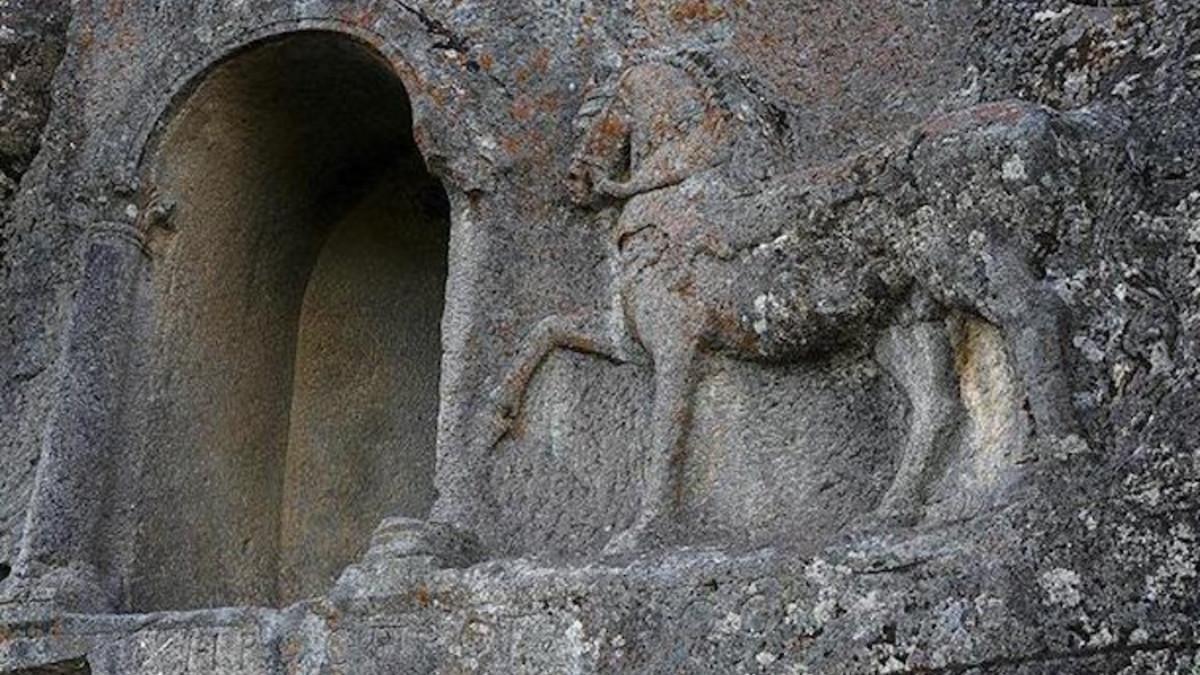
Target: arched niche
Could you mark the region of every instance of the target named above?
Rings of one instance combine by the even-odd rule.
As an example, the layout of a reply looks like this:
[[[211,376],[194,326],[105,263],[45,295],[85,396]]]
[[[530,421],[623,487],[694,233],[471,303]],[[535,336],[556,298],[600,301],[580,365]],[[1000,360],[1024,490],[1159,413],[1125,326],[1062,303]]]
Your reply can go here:
[[[146,301],[146,339],[129,409],[138,461],[127,484],[133,527],[127,568],[129,609],[136,611],[289,602],[319,593],[365,548],[372,530],[385,515],[425,516],[433,501],[441,332],[450,220],[445,192],[426,169],[412,138],[412,117],[405,89],[388,64],[371,47],[332,32],[303,32],[256,43],[213,67],[174,110],[146,160],[152,267]]]

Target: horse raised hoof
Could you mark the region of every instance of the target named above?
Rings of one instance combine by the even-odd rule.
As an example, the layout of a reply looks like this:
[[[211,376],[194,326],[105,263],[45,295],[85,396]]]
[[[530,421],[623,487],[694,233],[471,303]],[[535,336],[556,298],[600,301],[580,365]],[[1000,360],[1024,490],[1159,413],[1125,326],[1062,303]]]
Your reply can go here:
[[[651,549],[658,539],[654,534],[654,530],[649,522],[639,522],[616,534],[605,546],[601,555],[606,558],[618,558],[635,556]]]
[[[473,434],[473,445],[485,451],[495,448],[510,432],[518,415],[517,405],[514,401],[518,398],[506,392],[500,387],[490,393],[484,413],[480,415]]]
[[[901,530],[911,529],[919,524],[923,517],[922,510],[918,507],[907,505],[882,505],[873,511],[857,516],[846,526],[845,531],[848,537],[853,538],[885,534]]]

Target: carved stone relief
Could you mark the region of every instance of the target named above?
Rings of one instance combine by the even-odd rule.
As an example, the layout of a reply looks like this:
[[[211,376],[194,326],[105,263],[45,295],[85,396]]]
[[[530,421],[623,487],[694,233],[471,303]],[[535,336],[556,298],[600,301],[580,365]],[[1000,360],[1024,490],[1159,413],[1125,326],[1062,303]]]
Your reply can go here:
[[[1184,2],[919,3],[686,0],[611,2],[376,0],[66,3],[17,0],[0,8],[0,48],[11,106],[0,111],[0,500],[0,672],[192,672],[1190,672],[1196,668],[1197,349],[1200,210],[1196,5]],[[40,34],[67,47],[59,62],[35,46]]]
[[[1064,310],[1039,262],[1063,230],[1130,184],[1123,150],[1097,140],[1105,129],[1122,123],[1117,115],[1101,109],[1064,113],[1017,101],[985,105],[936,117],[885,144],[832,165],[804,171],[772,171],[750,180],[737,171],[738,144],[769,139],[781,131],[727,92],[731,84],[703,56],[687,53],[649,60],[624,70],[585,104],[580,116],[581,139],[565,184],[574,201],[612,223],[612,306],[593,315],[545,317],[524,339],[521,351],[495,389],[491,429],[479,435],[489,447],[511,429],[533,375],[553,351],[563,348],[643,367],[653,372],[638,514],[612,537],[604,551],[619,554],[652,545],[686,507],[685,467],[691,465],[696,403],[708,360],[721,359],[756,363],[766,371],[858,353],[886,373],[901,402],[877,400],[904,429],[898,451],[884,452],[878,459],[893,463],[886,489],[859,522],[918,523],[937,485],[947,486],[941,501],[983,504],[1002,497],[1023,464],[1049,452],[1086,449],[1075,420],[1064,356]],[[747,439],[727,440],[738,452],[753,453],[772,443]],[[753,393],[740,392],[720,404],[753,402]],[[737,480],[746,472],[734,470],[725,479]]]

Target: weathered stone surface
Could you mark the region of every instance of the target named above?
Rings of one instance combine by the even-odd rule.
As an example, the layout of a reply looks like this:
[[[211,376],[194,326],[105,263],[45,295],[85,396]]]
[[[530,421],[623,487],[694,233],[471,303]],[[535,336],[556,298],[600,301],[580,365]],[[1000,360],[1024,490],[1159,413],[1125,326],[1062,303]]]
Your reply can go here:
[[[36,179],[22,180],[38,152],[50,106],[52,77],[64,50],[69,9],[65,1],[17,0],[0,5],[0,286],[4,293],[0,308],[0,429],[0,571],[12,565],[30,492],[37,455],[37,427],[28,423],[45,412],[49,397],[45,375],[53,356],[47,352],[63,276],[64,259],[56,253],[70,241],[57,223],[40,223],[36,226],[10,209],[23,185],[29,188]]]
[[[6,4],[0,10],[0,61],[4,76],[0,89],[4,105],[0,117],[0,159],[8,188],[13,189],[39,149],[42,131],[50,108],[50,81],[62,55],[68,10],[65,2],[36,2],[17,0]]]
[[[1200,205],[1200,4],[1165,0],[1098,2],[681,0],[623,3],[266,0],[262,2],[76,3],[68,29],[65,2],[0,4],[0,208],[0,672],[386,673],[397,672],[1200,673]]]

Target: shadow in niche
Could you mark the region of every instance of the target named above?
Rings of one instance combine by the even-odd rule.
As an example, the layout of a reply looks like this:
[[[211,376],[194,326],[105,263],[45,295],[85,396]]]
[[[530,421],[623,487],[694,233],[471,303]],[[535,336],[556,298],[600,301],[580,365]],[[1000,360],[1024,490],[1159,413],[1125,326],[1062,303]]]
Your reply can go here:
[[[137,469],[124,483],[135,535],[125,556],[128,611],[289,603],[321,592],[361,553],[382,516],[424,517],[432,504],[441,330],[450,214],[442,187],[427,171],[412,138],[408,96],[388,65],[369,48],[338,34],[309,31],[254,45],[216,66],[188,96],[164,131],[148,165],[154,201],[168,220],[149,234],[153,267],[146,285],[145,342],[129,411]]]

